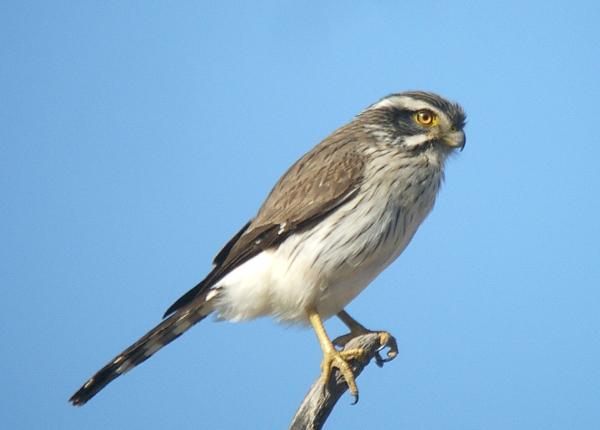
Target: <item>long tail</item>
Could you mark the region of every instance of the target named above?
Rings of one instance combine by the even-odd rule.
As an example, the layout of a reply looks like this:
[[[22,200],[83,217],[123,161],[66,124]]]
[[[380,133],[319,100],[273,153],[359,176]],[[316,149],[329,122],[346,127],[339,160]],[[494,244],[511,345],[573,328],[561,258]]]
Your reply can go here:
[[[133,344],[122,352],[89,379],[69,400],[74,405],[79,406],[83,405],[113,380],[143,362],[160,349],[180,336],[184,332],[207,316],[213,310],[204,300],[204,296],[187,305],[168,317]]]

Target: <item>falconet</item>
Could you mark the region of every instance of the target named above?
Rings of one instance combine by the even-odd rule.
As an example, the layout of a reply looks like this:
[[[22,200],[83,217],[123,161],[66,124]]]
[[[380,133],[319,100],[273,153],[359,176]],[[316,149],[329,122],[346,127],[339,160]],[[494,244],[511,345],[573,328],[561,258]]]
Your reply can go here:
[[[275,185],[255,216],[232,237],[214,259],[214,266],[205,278],[168,308],[162,322],[117,356],[90,378],[69,400],[75,405],[83,405],[110,382],[142,362],[213,312],[218,318],[238,322],[268,315],[282,322],[311,324],[323,351],[321,374],[326,383],[334,368],[339,369],[356,400],[359,392],[348,361],[363,356],[362,350],[338,351],[326,333],[323,321],[335,314],[351,329],[351,336],[367,332],[344,309],[377,275],[401,254],[432,207],[444,176],[444,165],[448,156],[465,145],[465,114],[460,106],[430,92],[406,92],[390,95],[369,106],[351,121],[334,132],[293,164]],[[383,347],[390,335],[381,331],[381,341]]]

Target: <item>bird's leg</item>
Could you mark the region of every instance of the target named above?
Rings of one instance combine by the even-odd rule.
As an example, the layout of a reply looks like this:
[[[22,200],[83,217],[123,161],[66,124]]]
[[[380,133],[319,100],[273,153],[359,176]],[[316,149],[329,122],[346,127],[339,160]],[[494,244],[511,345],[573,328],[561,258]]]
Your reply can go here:
[[[336,350],[332,342],[326,332],[321,318],[315,309],[308,309],[307,314],[308,318],[316,334],[323,352],[323,360],[321,366],[321,377],[325,385],[329,382],[333,368],[337,368],[346,381],[350,392],[355,399],[354,403],[358,402],[358,390],[353,372],[347,360],[362,359],[365,357],[365,351],[360,348],[341,351]]]
[[[346,311],[342,310],[337,315],[340,320],[350,329],[350,333],[337,338],[332,342],[336,345],[343,346],[351,339],[357,336],[370,333],[374,333],[379,334],[381,349],[388,347],[387,358],[383,359],[378,352],[375,356],[377,365],[381,367],[386,362],[390,361],[396,357],[398,353],[397,343],[394,337],[387,331],[372,331],[366,328],[350,316]]]

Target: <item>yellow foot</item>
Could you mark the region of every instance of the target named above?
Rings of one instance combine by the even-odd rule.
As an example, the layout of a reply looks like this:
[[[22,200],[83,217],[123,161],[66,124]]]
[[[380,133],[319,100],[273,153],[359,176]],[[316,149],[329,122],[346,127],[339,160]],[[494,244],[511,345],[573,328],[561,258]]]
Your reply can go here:
[[[373,333],[379,335],[380,351],[388,347],[386,358],[381,357],[379,351],[375,356],[376,364],[380,367],[382,367],[384,363],[391,361],[398,355],[398,349],[396,340],[389,332],[383,331],[372,331],[365,329],[361,330],[355,330],[350,333],[340,336],[333,340],[333,344],[337,346],[343,347],[352,339],[361,335]]]
[[[333,368],[337,368],[345,380],[348,386],[350,392],[354,398],[354,404],[358,402],[358,389],[356,383],[354,374],[348,362],[350,360],[363,360],[366,356],[365,351],[360,348],[341,351],[333,350],[324,352],[323,359],[321,366],[321,377],[325,385],[327,385],[331,376]]]

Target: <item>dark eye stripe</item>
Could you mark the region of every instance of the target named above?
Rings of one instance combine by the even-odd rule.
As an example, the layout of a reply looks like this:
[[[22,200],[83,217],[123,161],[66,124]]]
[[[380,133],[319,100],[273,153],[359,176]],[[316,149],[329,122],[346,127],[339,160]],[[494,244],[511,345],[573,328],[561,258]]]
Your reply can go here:
[[[453,125],[458,129],[462,129],[464,127],[466,120],[466,115],[461,106],[457,104],[444,99],[436,94],[418,91],[409,91],[407,92],[391,94],[383,99],[394,97],[407,97],[424,102],[444,114]]]

